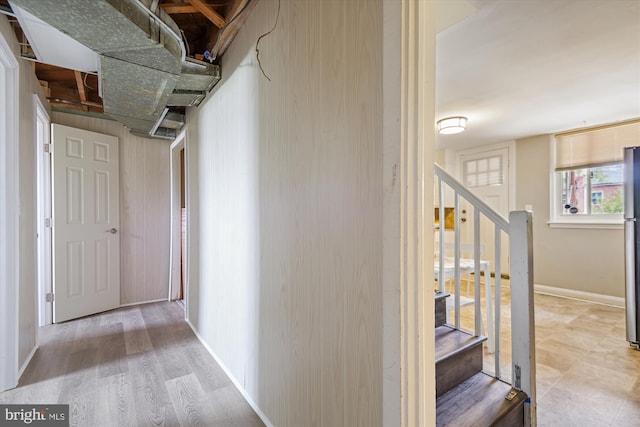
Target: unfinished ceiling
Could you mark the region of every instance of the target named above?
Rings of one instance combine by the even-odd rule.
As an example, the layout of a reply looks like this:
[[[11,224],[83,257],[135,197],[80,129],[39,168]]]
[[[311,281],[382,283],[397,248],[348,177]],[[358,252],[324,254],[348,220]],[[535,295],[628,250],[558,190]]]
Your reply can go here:
[[[123,123],[134,133],[143,136],[173,138],[184,123],[184,107],[198,105],[220,78],[219,61],[250,12],[257,0],[176,1],[140,0],[63,0],[52,2],[37,0],[0,0],[1,11],[9,16],[21,46],[22,57],[33,60],[36,75],[46,89],[47,97],[52,107],[84,114],[105,114]]]

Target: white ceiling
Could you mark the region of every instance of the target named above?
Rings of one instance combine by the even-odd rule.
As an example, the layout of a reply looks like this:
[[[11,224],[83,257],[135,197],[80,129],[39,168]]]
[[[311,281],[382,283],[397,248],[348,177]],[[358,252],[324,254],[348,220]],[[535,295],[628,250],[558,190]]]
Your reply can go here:
[[[468,116],[467,131],[456,135],[437,135],[436,148],[460,148],[500,142],[531,136],[627,120],[640,117],[640,0],[440,0],[438,13],[439,28],[445,28],[437,34],[436,45],[436,119],[457,115]]]

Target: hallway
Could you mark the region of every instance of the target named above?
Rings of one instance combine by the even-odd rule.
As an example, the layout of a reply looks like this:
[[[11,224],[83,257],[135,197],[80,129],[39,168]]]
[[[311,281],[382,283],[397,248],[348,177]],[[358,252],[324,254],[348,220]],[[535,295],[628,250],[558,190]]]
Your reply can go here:
[[[142,426],[151,425],[180,426],[264,426],[261,420],[184,321],[184,311],[177,303],[161,302],[123,308],[59,324],[51,325],[40,329],[40,346],[15,389],[0,393],[0,403],[70,404],[70,426]]]

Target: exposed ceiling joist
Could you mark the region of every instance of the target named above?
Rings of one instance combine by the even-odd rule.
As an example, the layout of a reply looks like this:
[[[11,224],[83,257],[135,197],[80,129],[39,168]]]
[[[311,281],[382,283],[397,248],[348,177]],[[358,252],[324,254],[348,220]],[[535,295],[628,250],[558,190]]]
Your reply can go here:
[[[74,71],[75,78],[80,100],[83,105],[82,104],[83,111],[88,111],[88,107],[83,104],[87,102],[87,98],[81,72],[79,71]]]
[[[167,99],[168,117],[174,115],[184,120],[185,106],[197,105],[211,88],[213,82],[220,78],[219,71],[220,58],[258,0],[146,0],[139,2],[155,13],[162,9],[167,24],[185,44],[185,55],[174,90]],[[13,19],[12,25],[21,44],[21,53],[25,58],[33,60],[34,71],[45,91],[49,103],[61,110],[74,110],[77,114],[104,115],[121,121],[132,129],[140,125],[148,126],[146,122],[128,120],[135,114],[116,114],[111,106],[107,112],[102,102],[117,99],[113,89],[125,86],[139,88],[142,83],[132,72],[124,72],[117,76],[101,65],[80,66],[70,60],[80,56],[56,39],[53,48],[44,43],[54,39],[51,33],[33,40],[23,31],[23,25],[17,20]],[[73,40],[80,38],[86,41],[85,33],[78,30],[92,13],[89,7],[101,7],[111,14],[112,10],[105,6],[140,0],[119,0],[115,3],[110,0],[69,0],[52,3],[35,0],[0,0],[0,8],[14,14],[13,5],[29,4],[30,8],[51,8],[51,13],[43,13],[38,23],[34,17],[26,23],[28,28],[53,27],[54,16],[59,16],[58,12],[65,9],[64,4],[73,4],[86,19],[74,21],[73,25],[58,32],[64,35],[74,34]],[[117,59],[123,62],[136,64],[146,57],[142,54],[127,56],[116,49],[118,54],[109,56],[109,60]],[[159,59],[155,52],[152,69],[164,67],[167,62]],[[115,33],[99,39],[111,41],[123,36]],[[214,45],[218,53],[211,59],[206,52],[212,52]],[[48,56],[40,55],[33,49],[34,40],[39,52],[49,54]],[[123,91],[122,97],[132,97],[132,91]],[[170,127],[165,119],[160,125],[162,129]],[[117,9],[123,16],[125,9]],[[32,30],[32,36],[41,34]],[[86,48],[86,43],[78,42]],[[148,72],[143,77],[148,80]],[[105,92],[105,87],[113,90]]]
[[[103,107],[101,103],[90,101],[81,101],[82,105],[86,106],[90,106],[102,109],[102,107]]]
[[[211,52],[213,59],[223,55],[233,40],[248,17],[251,11],[257,3],[257,1],[245,0],[236,0],[231,8],[232,12],[229,16],[229,22],[225,28],[220,30],[223,32],[218,36],[218,40],[213,40],[214,50]]]
[[[218,28],[223,28],[226,24],[225,19],[208,5],[204,0],[189,0],[190,4],[201,13]]]
[[[172,14],[198,13],[200,11],[193,6],[189,4],[174,4],[168,3],[166,4],[160,4],[160,7],[167,13],[171,15]]]

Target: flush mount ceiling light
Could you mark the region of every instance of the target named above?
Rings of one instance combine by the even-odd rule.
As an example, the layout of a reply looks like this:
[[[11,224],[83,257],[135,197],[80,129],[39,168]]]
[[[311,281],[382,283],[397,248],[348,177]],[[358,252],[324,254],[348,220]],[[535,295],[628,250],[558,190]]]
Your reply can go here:
[[[443,134],[456,134],[464,131],[466,126],[467,118],[460,116],[450,117],[442,119],[437,122],[437,129],[438,133]]]

